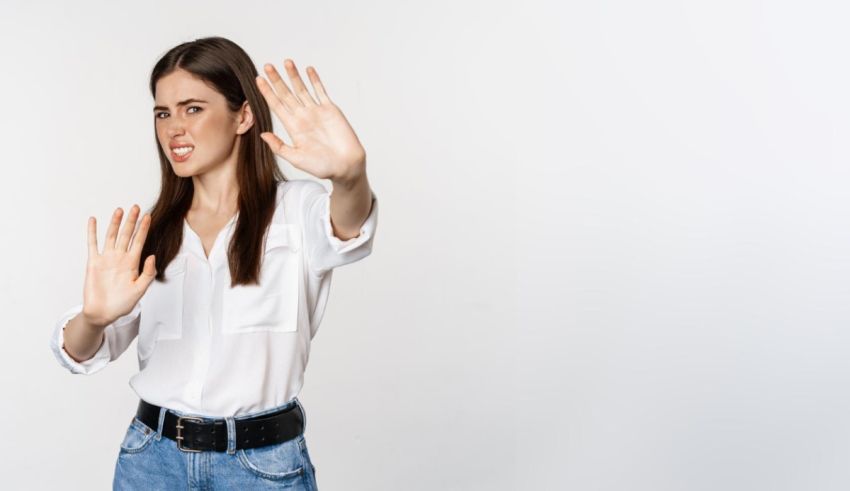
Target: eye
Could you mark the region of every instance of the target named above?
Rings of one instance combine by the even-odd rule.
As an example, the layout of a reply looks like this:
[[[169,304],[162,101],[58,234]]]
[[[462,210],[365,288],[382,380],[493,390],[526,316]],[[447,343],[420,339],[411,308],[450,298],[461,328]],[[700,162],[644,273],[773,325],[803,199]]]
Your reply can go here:
[[[165,119],[159,116],[163,114],[168,114],[168,113],[164,111],[160,111],[160,112],[155,113],[155,118],[158,119]],[[199,106],[190,106],[187,110],[187,112],[192,109],[197,109],[199,110],[195,112],[199,112],[203,110],[204,109]]]

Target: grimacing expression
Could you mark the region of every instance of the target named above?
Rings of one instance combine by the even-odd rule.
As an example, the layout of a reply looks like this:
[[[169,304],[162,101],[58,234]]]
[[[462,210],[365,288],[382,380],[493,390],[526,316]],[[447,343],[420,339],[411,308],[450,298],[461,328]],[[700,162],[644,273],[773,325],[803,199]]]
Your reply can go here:
[[[176,175],[186,177],[202,173],[223,163],[235,152],[239,113],[230,111],[223,95],[187,71],[179,69],[157,80],[154,113],[156,133],[160,145],[169,160]]]

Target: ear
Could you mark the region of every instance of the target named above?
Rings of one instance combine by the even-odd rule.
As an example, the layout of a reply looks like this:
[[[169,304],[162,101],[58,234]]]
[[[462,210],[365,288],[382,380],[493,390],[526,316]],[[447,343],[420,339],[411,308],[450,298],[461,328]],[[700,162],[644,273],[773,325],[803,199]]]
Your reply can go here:
[[[239,112],[238,119],[238,124],[236,132],[239,136],[245,133],[254,125],[254,118],[253,113],[250,106],[246,100],[242,106]]]

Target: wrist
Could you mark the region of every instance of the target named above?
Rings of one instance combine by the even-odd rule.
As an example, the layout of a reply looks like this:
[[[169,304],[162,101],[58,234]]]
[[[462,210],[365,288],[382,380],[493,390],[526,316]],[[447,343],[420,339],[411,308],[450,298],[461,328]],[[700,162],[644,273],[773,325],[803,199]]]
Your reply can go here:
[[[364,169],[364,171],[360,171],[344,176],[338,176],[331,179],[334,189],[342,188],[347,191],[352,190],[365,183],[368,181],[367,176]]]
[[[364,154],[354,165],[348,166],[346,172],[343,174],[332,176],[330,179],[335,186],[343,187],[349,189],[356,187],[361,182],[366,180],[366,159]]]
[[[80,318],[81,324],[86,331],[90,331],[95,332],[103,331],[110,322],[90,316],[84,312],[82,312]]]

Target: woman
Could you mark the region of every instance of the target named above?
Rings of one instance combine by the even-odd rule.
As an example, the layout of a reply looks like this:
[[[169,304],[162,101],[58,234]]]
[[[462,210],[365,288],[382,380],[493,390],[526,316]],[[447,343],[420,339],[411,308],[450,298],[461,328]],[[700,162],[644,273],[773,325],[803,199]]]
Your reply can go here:
[[[159,198],[137,226],[139,207],[134,205],[122,227],[123,209],[114,212],[102,252],[98,251],[95,218],[88,218],[88,260],[83,303],[67,311],[55,326],[50,346],[61,364],[73,373],[93,374],[120,356],[136,336],[140,371],[129,382],[141,400],[120,447],[114,478],[114,489],[180,489],[194,486],[227,489],[316,489],[315,471],[304,440],[305,414],[298,398],[311,344],[326,305],[333,269],[369,256],[377,222],[377,202],[366,177],[364,149],[340,110],[330,100],[314,68],[306,69],[316,97],[308,91],[291,59],[283,63],[293,88],[289,88],[272,65],[264,65],[268,80],[259,76],[249,56],[236,44],[218,36],[184,43],[168,51],[154,67],[149,85],[155,101],[154,119],[162,176]],[[308,179],[286,180],[276,164],[275,153],[313,176],[333,181],[332,197],[320,183]],[[273,134],[270,108],[277,114],[292,141],[290,146]]]

